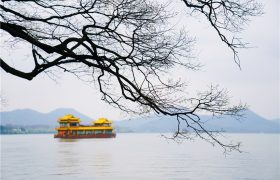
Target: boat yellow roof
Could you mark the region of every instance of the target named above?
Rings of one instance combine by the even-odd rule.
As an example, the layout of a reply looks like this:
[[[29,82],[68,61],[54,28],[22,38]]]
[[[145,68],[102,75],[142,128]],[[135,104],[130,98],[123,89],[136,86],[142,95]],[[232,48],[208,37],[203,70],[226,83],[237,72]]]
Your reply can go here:
[[[57,121],[62,122],[80,122],[80,119],[71,114],[68,114],[63,117],[58,119],[60,120]]]
[[[92,123],[97,124],[112,124],[112,121],[111,121],[106,118],[100,118]]]

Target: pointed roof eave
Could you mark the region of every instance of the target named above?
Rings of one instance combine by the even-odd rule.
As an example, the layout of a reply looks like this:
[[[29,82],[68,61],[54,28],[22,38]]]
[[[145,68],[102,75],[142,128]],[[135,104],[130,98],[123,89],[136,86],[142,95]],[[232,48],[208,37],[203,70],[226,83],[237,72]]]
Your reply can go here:
[[[102,124],[107,123],[108,124],[112,124],[112,121],[111,121],[106,118],[100,118],[92,123],[97,124]]]
[[[80,119],[71,114],[68,114],[63,117],[59,118],[58,122],[59,120],[59,122],[64,121],[69,122],[67,121],[71,121],[74,122],[72,121],[76,122],[80,122]]]

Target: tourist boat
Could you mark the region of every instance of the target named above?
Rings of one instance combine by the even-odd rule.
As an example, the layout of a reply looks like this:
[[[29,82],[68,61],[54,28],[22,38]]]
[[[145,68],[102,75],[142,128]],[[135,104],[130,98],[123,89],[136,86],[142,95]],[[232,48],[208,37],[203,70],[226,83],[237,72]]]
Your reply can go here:
[[[92,125],[81,125],[80,122],[82,121],[71,114],[68,114],[58,120],[60,126],[56,128],[57,132],[58,133],[54,135],[54,138],[76,139],[85,138],[112,138],[116,137],[116,134],[112,125],[111,121],[105,118],[99,118],[98,120],[94,121]]]

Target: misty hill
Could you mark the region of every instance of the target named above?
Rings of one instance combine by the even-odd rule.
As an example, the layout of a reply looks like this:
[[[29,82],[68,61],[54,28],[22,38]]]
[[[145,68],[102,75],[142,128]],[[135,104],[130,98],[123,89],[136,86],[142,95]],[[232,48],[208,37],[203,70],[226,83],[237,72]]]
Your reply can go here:
[[[0,112],[0,119],[1,125],[7,125],[28,126],[50,126],[52,127],[57,126],[57,119],[67,114],[73,114],[81,119],[83,123],[87,124],[88,123],[93,120],[91,118],[79,112],[74,109],[66,108],[60,108],[55,110],[48,113],[43,113],[30,109],[21,109],[12,111]]]
[[[277,123],[280,123],[280,118],[276,119],[273,119],[271,120]]]
[[[240,132],[269,133],[280,133],[280,122],[278,121],[268,120],[264,118],[249,110],[245,113],[245,118],[238,120],[236,120],[230,117],[225,117],[220,119],[216,119],[210,120],[207,123],[207,127],[210,129],[214,130],[216,126],[220,124],[224,125],[220,128],[222,128],[226,131],[233,132]]]
[[[204,121],[208,130],[224,130],[227,132],[241,132],[264,133],[280,133],[280,120],[268,120],[260,116],[249,110],[246,113],[246,118],[240,120],[236,120],[230,117],[225,117],[217,119],[214,119],[210,116],[201,116],[202,121]],[[83,124],[89,124],[93,119],[79,112],[74,109],[64,108],[60,108],[55,110],[48,113],[41,113],[31,109],[23,109],[6,112],[0,112],[0,118],[2,126],[10,125],[21,126],[47,126],[52,127],[57,126],[57,119],[67,114],[72,114],[81,119]],[[132,120],[115,121],[114,123],[118,132],[174,132],[177,127],[177,122],[174,118],[166,116],[157,116],[153,116],[131,119]],[[182,128],[185,128],[183,122],[182,124]]]
[[[226,117],[215,119],[211,116],[201,116],[202,121],[205,122],[205,126],[209,130],[223,130],[227,132],[238,132],[261,133],[280,133],[280,123],[275,121],[268,120],[260,116],[249,110],[246,112],[245,119],[237,120],[231,117]],[[122,132],[164,132],[174,132],[177,127],[177,120],[174,118],[166,116],[153,116],[148,118],[143,118],[128,120],[117,122],[115,122],[117,129]],[[182,129],[186,128],[186,124],[182,123]]]

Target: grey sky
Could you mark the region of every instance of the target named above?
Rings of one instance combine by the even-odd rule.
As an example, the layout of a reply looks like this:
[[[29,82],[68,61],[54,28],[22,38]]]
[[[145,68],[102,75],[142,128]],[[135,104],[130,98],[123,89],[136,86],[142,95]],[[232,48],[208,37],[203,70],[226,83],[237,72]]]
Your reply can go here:
[[[242,70],[234,63],[231,51],[221,43],[215,33],[202,19],[198,19],[200,22],[188,19],[189,24],[184,24],[188,31],[197,37],[197,43],[194,51],[199,61],[204,65],[201,71],[195,72],[188,72],[181,70],[176,70],[176,74],[180,76],[188,82],[191,89],[197,90],[204,89],[211,84],[218,84],[228,90],[232,98],[233,103],[243,102],[248,104],[250,109],[262,116],[268,118],[280,118],[280,93],[279,50],[279,0],[263,0],[265,14],[260,17],[254,18],[251,23],[247,26],[241,36],[255,48],[241,50],[239,54],[241,61]],[[31,108],[43,112],[47,112],[60,107],[66,107],[73,108],[92,117],[97,117],[104,116],[114,120],[126,118],[125,114],[101,101],[101,96],[96,89],[70,75],[64,74],[60,74],[56,82],[52,80],[45,75],[40,76],[31,81],[27,81],[10,75],[1,70],[1,92],[7,101],[7,105],[2,106],[1,112],[21,108]],[[26,58],[22,53],[26,50],[22,47],[17,50],[14,61]],[[2,49],[1,55],[6,56],[10,56],[9,52]],[[181,19],[178,23],[185,21],[185,19]]]

